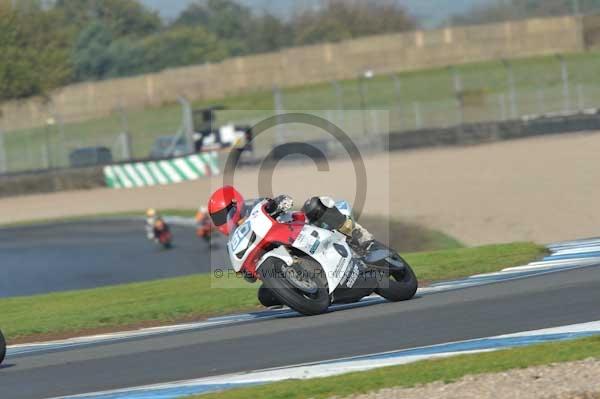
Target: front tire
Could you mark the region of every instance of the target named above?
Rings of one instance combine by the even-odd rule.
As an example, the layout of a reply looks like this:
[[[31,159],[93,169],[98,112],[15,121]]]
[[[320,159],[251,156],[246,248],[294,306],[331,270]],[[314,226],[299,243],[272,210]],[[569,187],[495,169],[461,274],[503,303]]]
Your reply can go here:
[[[309,258],[303,256],[300,261],[289,267],[281,260],[277,258],[270,258],[263,264],[259,270],[259,274],[264,285],[281,303],[286,305],[300,313],[308,316],[321,314],[327,311],[330,301],[327,281],[321,267],[315,262]],[[303,282],[308,286],[312,286],[312,290],[304,290],[299,288],[298,279],[304,279]]]
[[[5,339],[1,331],[0,332],[0,363],[1,365],[4,359],[5,359],[6,351],[6,344]]]
[[[409,264],[403,259],[400,256],[396,255],[403,262],[405,266],[404,270],[392,267],[389,268],[387,281],[382,282],[382,286],[378,287],[375,292],[387,300],[394,302],[405,301],[413,298],[417,291],[418,287],[418,281],[414,272]]]

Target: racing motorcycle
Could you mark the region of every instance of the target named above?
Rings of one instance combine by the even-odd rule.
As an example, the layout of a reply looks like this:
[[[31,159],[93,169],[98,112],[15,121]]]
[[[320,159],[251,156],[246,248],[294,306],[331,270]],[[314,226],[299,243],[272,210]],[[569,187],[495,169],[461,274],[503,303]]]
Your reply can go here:
[[[163,220],[159,218],[154,223],[152,226],[147,226],[148,234],[148,238],[155,241],[159,245],[160,245],[166,249],[172,248],[173,238],[172,234],[168,225]]]
[[[197,237],[203,239],[206,243],[211,244],[212,235],[216,230],[215,226],[207,211],[200,210],[196,215],[196,221],[197,225],[196,232]]]
[[[1,365],[4,359],[5,359],[6,351],[6,344],[5,339],[3,335],[1,329],[0,331],[0,363]]]
[[[304,212],[288,212],[274,218],[264,209],[268,201],[261,201],[253,208],[244,223],[233,232],[227,244],[228,253],[234,270],[250,281],[262,280],[264,289],[279,302],[305,315],[316,315],[326,312],[330,304],[356,302],[365,297],[375,293],[390,301],[404,301],[412,298],[417,291],[418,281],[410,265],[396,252],[379,243],[374,243],[375,247],[366,252],[340,232],[309,224]],[[350,206],[344,200],[335,205],[346,217],[351,215]],[[274,303],[264,303],[262,299],[269,296],[263,293],[258,296],[266,307]]]

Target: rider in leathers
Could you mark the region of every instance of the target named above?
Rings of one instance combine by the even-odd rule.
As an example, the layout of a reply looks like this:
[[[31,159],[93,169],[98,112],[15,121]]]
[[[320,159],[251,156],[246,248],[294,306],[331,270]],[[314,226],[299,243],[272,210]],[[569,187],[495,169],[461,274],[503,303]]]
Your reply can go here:
[[[310,223],[319,227],[338,231],[351,238],[353,242],[367,250],[373,239],[373,235],[366,229],[350,217],[343,215],[335,206],[335,202],[332,198],[325,196],[313,197],[305,202],[302,209]],[[266,210],[270,213],[276,215],[287,212],[292,208],[294,203],[292,197],[285,195],[281,195],[273,199],[269,200]]]
[[[146,233],[148,240],[154,241],[158,241],[159,234],[164,230],[168,231],[170,229],[162,217],[159,212],[152,208],[151,208],[146,211],[146,223],[145,227]],[[162,230],[158,230],[159,225]]]
[[[308,222],[319,227],[336,230],[351,238],[352,242],[368,252],[374,241],[373,235],[350,217],[343,215],[335,206],[335,202],[331,197],[313,197],[305,202],[302,209],[307,218]],[[244,221],[256,204],[264,199],[245,201],[240,193],[231,186],[226,186],[214,192],[209,201],[209,212],[214,223],[220,231],[226,235],[231,234]],[[266,200],[265,210],[274,218],[291,210],[294,204],[293,199],[287,195],[281,195],[275,198]],[[258,293],[260,302],[266,306],[272,306],[280,304],[276,298],[262,286]]]

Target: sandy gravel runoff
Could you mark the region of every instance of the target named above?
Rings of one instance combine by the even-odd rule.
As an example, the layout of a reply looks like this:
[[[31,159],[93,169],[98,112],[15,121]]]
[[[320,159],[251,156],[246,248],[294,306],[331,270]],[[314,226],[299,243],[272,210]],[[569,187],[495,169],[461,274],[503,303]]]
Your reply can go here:
[[[469,147],[430,149],[380,155],[366,159],[368,175],[366,213],[390,215],[444,231],[470,245],[521,240],[531,240],[541,243],[600,235],[600,132],[518,140]],[[194,208],[205,202],[212,189],[223,183],[221,177],[169,186],[126,190],[100,189],[0,199],[0,223],[111,212],[139,210],[147,207],[168,208]],[[274,191],[291,193],[299,203],[313,194],[325,194],[353,200],[356,186],[351,162],[347,160],[331,162],[329,172],[319,172],[312,162],[279,165],[273,177]],[[236,183],[249,197],[257,194],[257,169],[245,169],[236,174]]]
[[[347,399],[466,399],[494,399],[498,398],[525,399],[600,399],[600,361],[589,359],[584,361],[512,370],[502,373],[467,376],[453,383],[447,384],[437,382],[413,388],[392,388],[369,394],[353,396]]]

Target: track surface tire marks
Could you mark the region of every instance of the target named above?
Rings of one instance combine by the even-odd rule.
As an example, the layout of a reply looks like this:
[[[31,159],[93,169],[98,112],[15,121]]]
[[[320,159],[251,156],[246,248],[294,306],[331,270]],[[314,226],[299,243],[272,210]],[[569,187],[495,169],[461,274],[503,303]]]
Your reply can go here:
[[[86,221],[0,229],[0,246],[2,274],[0,281],[0,297],[25,296],[60,291],[84,289],[209,272],[212,259],[214,264],[224,264],[223,243],[217,243],[214,251],[209,252],[207,244],[196,237],[193,228],[172,226],[175,248],[169,251],[163,250],[146,239],[143,221],[107,220],[103,221]],[[216,255],[209,259],[209,253]]]
[[[232,373],[414,347],[584,322],[600,319],[600,268],[586,268],[424,296],[408,302],[394,304],[390,303],[336,312],[320,316],[287,318],[215,328],[203,331],[182,333],[44,354],[9,358],[5,369],[0,371],[0,385],[7,396],[16,399],[66,395]]]

